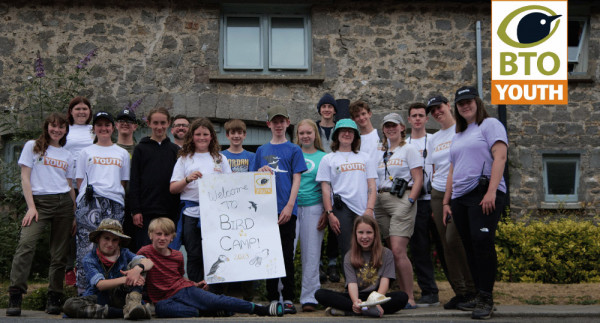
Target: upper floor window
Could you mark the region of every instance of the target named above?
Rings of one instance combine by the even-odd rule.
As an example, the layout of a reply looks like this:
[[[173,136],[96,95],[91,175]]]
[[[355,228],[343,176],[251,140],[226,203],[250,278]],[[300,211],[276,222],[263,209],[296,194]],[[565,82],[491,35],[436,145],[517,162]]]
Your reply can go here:
[[[306,9],[293,8],[277,9],[266,9],[243,12],[238,8],[225,8],[221,21],[221,42],[220,69],[222,73],[280,74],[309,74],[311,65],[311,42],[310,19],[308,13],[300,13]]]
[[[586,74],[588,69],[588,53],[589,27],[589,19],[586,17],[570,16],[568,23],[568,69],[571,74]]]
[[[545,197],[545,202],[577,202],[578,198],[579,174],[580,155],[571,155],[545,154],[543,157],[543,169]]]

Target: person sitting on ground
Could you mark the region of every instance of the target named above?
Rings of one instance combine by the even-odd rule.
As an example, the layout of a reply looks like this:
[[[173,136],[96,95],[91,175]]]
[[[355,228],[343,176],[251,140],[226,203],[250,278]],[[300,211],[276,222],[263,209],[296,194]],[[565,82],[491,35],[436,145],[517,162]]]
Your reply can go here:
[[[151,269],[154,265],[149,259],[135,254],[123,247],[128,244],[131,238],[123,233],[122,227],[119,221],[111,218],[102,221],[96,230],[89,234],[89,240],[96,244],[96,248],[88,253],[84,258],[82,264],[90,283],[82,297],[74,297],[67,300],[64,305],[63,310],[66,315],[71,318],[122,318],[134,320],[151,319],[151,310],[149,304],[141,305],[142,291],[145,280],[143,273]]]
[[[267,307],[239,299],[223,295],[217,295],[208,291],[208,284],[203,280],[198,283],[184,278],[184,271],[183,256],[181,252],[168,247],[175,235],[175,224],[169,218],[161,217],[151,221],[148,234],[153,244],[142,247],[137,254],[145,256],[153,261],[154,265],[153,269],[148,272],[147,279],[147,294],[155,306],[156,316],[160,318],[174,317],[172,318],[207,316],[231,316],[234,312],[256,314],[260,316],[283,316],[283,307],[281,303],[273,303]]]
[[[344,293],[323,289],[316,290],[315,297],[320,304],[327,306],[326,313],[333,316],[356,315],[361,315],[377,317],[382,317],[384,313],[392,314],[404,308],[408,301],[408,295],[404,292],[400,291],[388,293],[389,288],[395,278],[394,259],[392,251],[382,246],[378,224],[372,216],[360,216],[355,219],[352,232],[351,249],[345,255],[343,263],[348,292]],[[388,302],[368,308],[362,304],[373,290],[390,298]]]

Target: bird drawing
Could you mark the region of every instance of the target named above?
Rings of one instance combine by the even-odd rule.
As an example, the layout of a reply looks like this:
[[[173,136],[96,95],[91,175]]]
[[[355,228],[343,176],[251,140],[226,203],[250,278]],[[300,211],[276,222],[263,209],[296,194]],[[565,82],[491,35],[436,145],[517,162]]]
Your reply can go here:
[[[550,16],[539,12],[535,12],[525,15],[519,22],[517,28],[517,37],[519,42],[523,44],[527,44],[534,43],[543,39],[549,35],[551,23],[562,15]]]
[[[249,262],[249,264],[258,267],[261,265],[263,259],[269,256],[269,249],[263,249],[262,251],[256,254],[254,258],[252,258]]]
[[[250,205],[248,208],[250,209],[254,208],[255,213],[257,210],[257,204],[255,202],[251,201],[249,201]]]
[[[220,282],[225,280],[224,278],[217,275],[216,274],[217,271],[220,265],[224,262],[229,261],[229,258],[224,255],[220,255],[217,260],[211,267],[207,275],[206,274],[207,280],[207,281],[212,282]]]

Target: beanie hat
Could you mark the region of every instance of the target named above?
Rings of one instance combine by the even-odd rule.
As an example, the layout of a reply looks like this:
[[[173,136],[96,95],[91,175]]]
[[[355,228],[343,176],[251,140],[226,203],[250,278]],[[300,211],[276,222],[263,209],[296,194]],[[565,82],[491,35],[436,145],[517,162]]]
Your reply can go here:
[[[334,108],[334,109],[337,114],[337,103],[333,96],[331,94],[327,93],[322,96],[317,105],[317,111],[320,115],[320,109],[323,104],[331,104]]]

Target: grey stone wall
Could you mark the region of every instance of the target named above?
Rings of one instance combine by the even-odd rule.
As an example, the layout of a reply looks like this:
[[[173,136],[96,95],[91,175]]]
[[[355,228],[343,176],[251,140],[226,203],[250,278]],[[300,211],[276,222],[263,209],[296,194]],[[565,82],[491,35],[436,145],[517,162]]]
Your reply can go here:
[[[311,9],[313,45],[313,75],[324,77],[323,83],[264,81],[228,82],[211,80],[211,76],[218,75],[220,6],[214,1],[202,3],[147,1],[132,2],[104,1],[30,1],[18,7],[3,1],[0,6],[0,108],[26,104],[20,91],[30,75],[34,74],[33,62],[37,51],[43,56],[48,70],[74,67],[89,50],[99,47],[98,55],[91,63],[89,83],[85,93],[97,107],[116,110],[137,99],[144,97],[140,110],[147,111],[157,105],[171,107],[173,113],[228,119],[264,120],[268,105],[279,104],[288,106],[294,124],[303,118],[317,119],[315,104],[324,92],[332,93],[338,98],[363,99],[373,107],[375,126],[390,110],[405,114],[409,103],[424,100],[439,92],[452,99],[455,89],[462,85],[476,83],[476,49],[475,22],[481,20],[482,30],[484,101],[489,102],[490,70],[490,1],[461,2],[359,1],[334,1],[325,5],[316,3]],[[587,203],[597,203],[600,199],[599,177],[595,169],[600,166],[598,92],[597,83],[572,83],[569,88],[570,106],[508,107],[510,178],[513,214],[519,215],[538,209],[543,198],[541,151],[557,149],[580,150],[582,155],[580,194]],[[593,79],[597,79],[600,70],[597,65],[599,18],[597,7],[592,7],[590,64]],[[431,119],[427,127],[435,129],[436,125]],[[490,107],[491,115],[496,115],[496,107]]]

